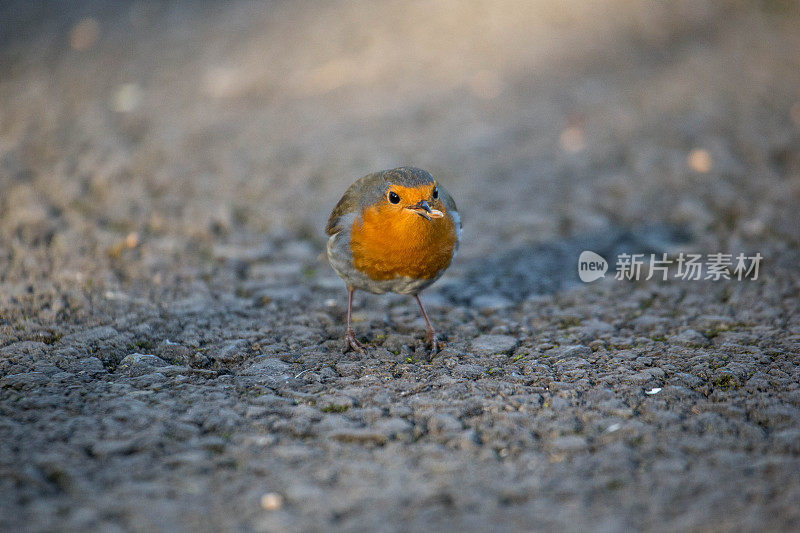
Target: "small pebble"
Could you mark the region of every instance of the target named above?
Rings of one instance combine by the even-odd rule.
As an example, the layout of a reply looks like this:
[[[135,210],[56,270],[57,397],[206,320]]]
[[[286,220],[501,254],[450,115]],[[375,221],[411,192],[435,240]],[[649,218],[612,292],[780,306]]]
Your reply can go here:
[[[270,492],[262,495],[261,500],[261,505],[263,509],[270,511],[275,511],[281,509],[283,505],[283,496],[279,494],[274,492]]]

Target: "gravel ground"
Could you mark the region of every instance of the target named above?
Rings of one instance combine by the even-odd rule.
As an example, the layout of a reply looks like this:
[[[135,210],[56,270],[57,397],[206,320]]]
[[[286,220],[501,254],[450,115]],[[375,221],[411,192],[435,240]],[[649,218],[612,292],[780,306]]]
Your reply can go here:
[[[497,5],[489,2],[157,3],[3,3],[0,7],[0,529],[5,530],[508,531],[517,530],[800,530],[800,133],[800,11],[796,2],[570,2]],[[369,356],[342,352],[347,296],[324,256],[324,221],[346,186],[365,173],[402,164],[426,167],[445,183],[460,205],[465,237],[453,268],[423,296],[447,346],[429,363],[423,348],[424,324],[412,299],[358,294],[355,332],[371,344]],[[757,280],[577,281],[577,257],[591,249],[613,262],[617,253],[761,253],[764,260]]]

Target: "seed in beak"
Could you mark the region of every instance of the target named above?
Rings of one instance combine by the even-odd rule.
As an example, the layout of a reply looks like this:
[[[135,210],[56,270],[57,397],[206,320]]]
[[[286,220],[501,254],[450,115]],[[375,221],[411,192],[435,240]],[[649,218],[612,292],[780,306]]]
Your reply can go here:
[[[416,204],[406,207],[428,220],[430,220],[433,218],[442,218],[443,214],[440,210],[432,209],[426,200],[422,200]]]

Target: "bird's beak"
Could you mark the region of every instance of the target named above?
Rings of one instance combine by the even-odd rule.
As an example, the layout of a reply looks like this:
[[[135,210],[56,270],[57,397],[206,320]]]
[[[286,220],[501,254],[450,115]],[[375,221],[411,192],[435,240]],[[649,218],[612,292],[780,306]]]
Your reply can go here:
[[[416,204],[405,207],[411,210],[428,220],[441,218],[445,215],[441,211],[434,209],[432,209],[426,200],[422,200]]]

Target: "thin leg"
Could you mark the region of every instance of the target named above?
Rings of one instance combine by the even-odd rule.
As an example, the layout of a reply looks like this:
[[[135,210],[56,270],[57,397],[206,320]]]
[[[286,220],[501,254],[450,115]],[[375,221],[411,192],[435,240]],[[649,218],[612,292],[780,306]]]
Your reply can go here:
[[[357,340],[356,336],[351,324],[351,318],[354,289],[353,287],[348,287],[348,301],[347,324],[347,329],[345,337],[345,347],[344,351],[346,352],[352,349],[366,355],[365,346]]]
[[[427,326],[426,340],[430,346],[432,355],[438,351],[438,344],[435,331],[429,319],[426,311],[418,295],[414,295],[415,298],[421,310]]]

